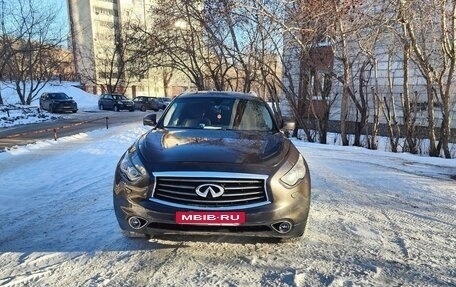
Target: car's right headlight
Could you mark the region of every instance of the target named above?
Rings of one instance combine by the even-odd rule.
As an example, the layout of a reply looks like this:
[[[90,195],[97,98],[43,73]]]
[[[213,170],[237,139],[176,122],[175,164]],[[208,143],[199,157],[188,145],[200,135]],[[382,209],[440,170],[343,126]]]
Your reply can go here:
[[[120,170],[123,175],[131,182],[135,182],[147,175],[147,172],[140,159],[138,154],[136,150],[131,151],[133,152],[128,152],[124,155],[122,160],[120,163]]]
[[[300,154],[298,160],[294,165],[280,180],[289,186],[294,186],[304,178],[306,174],[306,166],[303,158]]]

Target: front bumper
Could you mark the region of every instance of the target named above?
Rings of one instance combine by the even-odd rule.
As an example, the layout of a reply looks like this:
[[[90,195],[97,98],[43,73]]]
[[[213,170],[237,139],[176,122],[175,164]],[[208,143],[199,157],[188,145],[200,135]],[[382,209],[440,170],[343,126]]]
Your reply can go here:
[[[288,238],[301,236],[305,229],[310,206],[310,177],[308,173],[303,181],[293,188],[285,188],[278,180],[278,175],[267,180],[267,186],[270,202],[262,205],[238,209],[230,208],[228,212],[245,212],[245,223],[238,225],[220,225],[176,224],[176,212],[201,211],[193,207],[188,208],[164,204],[150,200],[149,197],[153,189],[152,185],[142,188],[129,185],[117,171],[114,184],[114,208],[121,230],[150,235],[159,234],[209,234]],[[279,224],[288,221],[292,227],[287,233],[279,232]],[[133,228],[129,222],[130,218],[136,218],[143,222],[140,228]],[[202,211],[219,211],[224,209],[206,209]]]
[[[134,104],[127,103],[123,103],[119,105],[118,104],[119,110],[135,110],[135,108]]]
[[[60,105],[55,105],[53,106],[53,110],[56,112],[66,112],[70,111],[72,112],[76,112],[78,109],[76,105],[72,105],[58,104]]]

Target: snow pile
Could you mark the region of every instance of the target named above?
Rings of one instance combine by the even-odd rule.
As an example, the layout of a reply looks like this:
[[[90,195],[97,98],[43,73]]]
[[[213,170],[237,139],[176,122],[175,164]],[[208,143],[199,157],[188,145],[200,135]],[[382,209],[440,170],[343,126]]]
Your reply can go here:
[[[84,91],[80,88],[80,84],[76,82],[65,82],[51,81],[44,86],[36,98],[32,102],[32,106],[39,107],[39,95],[46,92],[61,92],[65,93],[76,101],[78,105],[78,109],[85,110],[96,109],[97,107],[98,96],[88,93]],[[5,105],[15,105],[19,103],[19,99],[17,93],[13,84],[8,82],[1,82],[0,84],[1,94]]]
[[[50,114],[45,111],[39,110],[39,96],[32,101],[32,105],[26,106],[18,104],[19,100],[13,84],[6,82],[1,82],[0,84],[1,94],[5,105],[0,106],[0,127],[9,127],[22,124],[26,124],[51,120],[64,116],[64,114]],[[41,91],[39,94],[46,92],[62,92],[73,98],[78,103],[78,111],[92,111],[97,109],[98,96],[86,92],[80,89],[78,83],[72,82],[49,82]]]

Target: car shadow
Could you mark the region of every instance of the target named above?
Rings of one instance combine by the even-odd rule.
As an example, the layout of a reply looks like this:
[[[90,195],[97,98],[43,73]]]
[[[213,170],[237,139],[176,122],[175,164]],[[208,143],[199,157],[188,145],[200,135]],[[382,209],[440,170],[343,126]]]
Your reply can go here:
[[[154,250],[172,248],[185,248],[194,246],[195,243],[226,243],[235,245],[258,244],[275,244],[283,242],[277,238],[272,238],[231,235],[156,235],[151,238],[146,237],[140,238],[130,238],[123,236],[115,221],[111,221],[102,229],[95,229],[90,231],[77,229],[77,231],[69,229],[63,229],[55,231],[47,230],[45,226],[41,228],[34,228],[35,235],[25,232],[25,234],[4,232],[0,237],[0,253],[16,252],[27,254],[38,252],[81,252],[86,253],[110,251],[127,251]]]
[[[241,244],[241,245],[248,244],[269,243],[274,244],[283,242],[280,238],[266,237],[241,236],[237,235],[182,235],[156,235],[149,239],[149,241],[157,244],[161,244],[164,242],[181,242],[204,243],[218,243]]]

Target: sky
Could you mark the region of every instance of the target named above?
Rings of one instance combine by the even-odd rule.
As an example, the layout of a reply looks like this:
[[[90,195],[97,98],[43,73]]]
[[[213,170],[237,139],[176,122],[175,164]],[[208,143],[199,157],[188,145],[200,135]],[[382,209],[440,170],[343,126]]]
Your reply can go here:
[[[69,20],[67,4],[67,0],[44,0],[44,3],[51,5],[51,7],[55,7],[58,8],[57,12],[58,14],[59,22],[61,22],[63,31],[62,32],[69,36],[70,36]]]
[[[63,34],[62,36],[66,39],[69,35],[69,25],[67,4],[67,0],[31,0],[32,10],[37,10],[41,9],[45,15],[53,14],[55,13],[57,17],[56,24],[51,26],[52,29],[56,29]],[[4,2],[4,7],[6,11],[5,20],[5,26],[7,27],[13,23],[13,13],[19,13],[19,4],[22,2],[8,0]],[[10,30],[14,30],[16,28],[10,28]],[[24,0],[22,3],[26,3]]]

